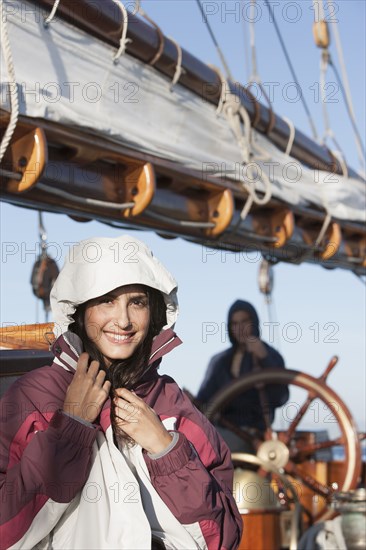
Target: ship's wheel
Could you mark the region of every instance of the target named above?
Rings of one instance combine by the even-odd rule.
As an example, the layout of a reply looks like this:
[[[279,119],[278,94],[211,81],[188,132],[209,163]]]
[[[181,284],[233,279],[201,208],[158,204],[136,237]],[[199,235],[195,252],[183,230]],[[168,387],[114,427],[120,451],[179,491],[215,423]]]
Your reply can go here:
[[[259,459],[274,466],[300,486],[311,492],[320,503],[314,510],[305,507],[310,523],[331,517],[328,506],[334,491],[348,491],[355,488],[359,479],[361,467],[360,439],[350,412],[338,395],[326,385],[326,379],[337,362],[337,357],[333,357],[322,376],[316,378],[304,373],[292,370],[265,369],[242,377],[220,391],[209,405],[206,415],[212,423],[226,427],[247,443],[249,439]],[[296,413],[288,422],[287,429],[276,432],[271,425],[266,411],[268,402],[265,388],[267,384],[277,384],[292,385],[302,389],[302,404],[297,406]],[[245,400],[245,392],[254,388],[258,389],[266,426],[265,434],[261,434],[255,430],[245,430],[231,423],[225,416],[225,410],[232,400],[240,396]],[[297,431],[316,401],[318,410],[328,410],[326,417],[329,423],[321,424],[318,417],[318,428],[323,428],[323,433],[331,432],[333,436],[322,442],[307,441],[298,437],[301,432]],[[337,483],[332,485],[332,479],[322,480],[312,466],[316,465],[315,455],[321,451],[334,448],[343,447],[343,460],[338,462]]]

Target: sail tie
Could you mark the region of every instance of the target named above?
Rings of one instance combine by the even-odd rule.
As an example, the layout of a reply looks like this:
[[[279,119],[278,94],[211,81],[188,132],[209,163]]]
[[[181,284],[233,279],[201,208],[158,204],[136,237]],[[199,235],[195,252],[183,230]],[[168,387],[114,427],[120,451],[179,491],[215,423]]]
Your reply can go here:
[[[247,216],[253,204],[262,206],[268,203],[272,196],[272,185],[270,180],[266,173],[261,169],[256,160],[268,160],[267,154],[258,144],[254,142],[250,119],[248,112],[241,103],[240,98],[231,92],[229,83],[223,76],[220,70],[216,68],[221,80],[221,95],[217,112],[223,111],[237,140],[240,150],[243,163],[246,167],[248,181],[242,181],[242,184],[248,195],[247,199],[241,212],[239,222],[234,230],[235,232],[241,223]],[[255,185],[256,181],[261,181],[264,186],[264,194],[262,197],[256,192]],[[261,177],[257,177],[256,172]]]
[[[116,53],[113,57],[113,61],[116,65],[120,57],[126,52],[126,48],[128,43],[133,41],[127,37],[128,23],[128,13],[126,8],[121,0],[111,0],[120,8],[122,15],[122,32],[119,45],[119,48]]]
[[[169,38],[175,45],[177,49],[177,61],[175,73],[172,80],[170,87],[170,91],[172,92],[174,87],[178,82],[181,76],[185,71],[182,66],[182,50],[180,44],[177,42],[171,37],[169,37]]]
[[[49,15],[44,21],[44,26],[47,28],[49,26],[53,19],[59,6],[60,0],[55,0],[51,11]]]
[[[342,151],[335,150],[331,150],[332,155],[334,156],[339,163],[340,166],[342,170],[342,175],[347,178],[348,178],[348,169],[347,164],[344,157],[341,152]]]
[[[156,30],[158,34],[159,40],[159,46],[157,51],[152,58],[148,63],[150,66],[154,66],[160,58],[164,50],[165,42],[165,38],[163,33],[160,28],[154,20],[150,18],[146,12],[142,9],[140,0],[135,0],[134,13],[138,13],[148,21]]]
[[[0,0],[0,27],[1,31],[0,38],[4,53],[5,61],[9,79],[8,85],[10,93],[10,104],[11,110],[9,122],[0,145],[0,163],[10,142],[16,127],[19,115],[19,106],[18,91],[11,49],[7,29],[7,17],[3,11],[4,5],[2,0]]]
[[[287,124],[289,128],[289,137],[287,145],[285,152],[286,155],[290,155],[295,138],[295,137],[296,130],[292,120],[287,117],[283,116],[283,119]]]

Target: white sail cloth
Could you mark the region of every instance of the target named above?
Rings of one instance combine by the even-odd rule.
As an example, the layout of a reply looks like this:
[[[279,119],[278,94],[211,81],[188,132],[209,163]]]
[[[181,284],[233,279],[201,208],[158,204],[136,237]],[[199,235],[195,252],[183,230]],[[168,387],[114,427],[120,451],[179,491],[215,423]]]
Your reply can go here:
[[[217,116],[214,106],[178,84],[171,93],[170,81],[153,68],[127,55],[121,56],[117,65],[112,62],[115,49],[62,21],[57,15],[47,29],[42,22],[46,14],[39,7],[25,1],[5,0],[4,5],[9,37],[20,98],[20,113],[30,117],[42,118],[104,136],[132,148],[167,159],[205,174],[214,175],[218,178],[228,177],[240,183],[247,180],[246,168],[241,165],[241,151],[228,122],[223,115]],[[258,161],[259,166],[271,179],[273,196],[289,204],[304,207],[316,206],[323,209],[336,219],[361,222],[366,221],[366,200],[364,183],[356,179],[309,169],[280,151],[263,136],[253,130],[255,142],[266,151],[267,160]],[[9,88],[2,47],[1,58],[1,108],[9,110]],[[255,189],[264,190],[260,178],[255,184]]]

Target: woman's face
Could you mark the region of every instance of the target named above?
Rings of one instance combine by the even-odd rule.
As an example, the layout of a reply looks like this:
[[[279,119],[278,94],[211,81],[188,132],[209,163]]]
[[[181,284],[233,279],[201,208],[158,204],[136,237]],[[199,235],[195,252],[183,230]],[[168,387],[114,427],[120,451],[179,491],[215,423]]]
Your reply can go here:
[[[141,285],[127,285],[118,288],[98,298],[91,300],[85,311],[85,328],[88,336],[105,358],[108,367],[112,360],[126,359],[132,356],[136,349],[144,340],[148,332],[150,320],[149,298]]]

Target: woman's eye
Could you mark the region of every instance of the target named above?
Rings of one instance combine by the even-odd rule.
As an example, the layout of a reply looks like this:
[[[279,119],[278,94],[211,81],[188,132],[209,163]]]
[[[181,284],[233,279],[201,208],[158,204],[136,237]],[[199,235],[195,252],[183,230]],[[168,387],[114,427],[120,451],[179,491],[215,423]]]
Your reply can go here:
[[[143,298],[136,298],[132,300],[131,303],[135,306],[143,308],[143,307],[147,307],[148,301],[147,303],[147,299]]]

